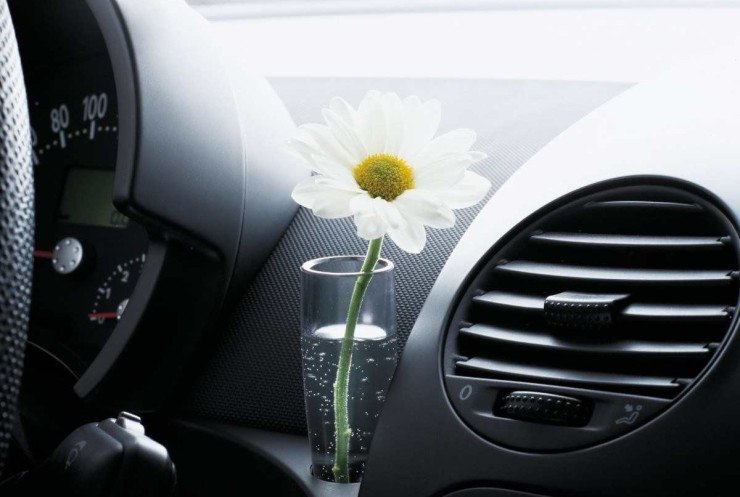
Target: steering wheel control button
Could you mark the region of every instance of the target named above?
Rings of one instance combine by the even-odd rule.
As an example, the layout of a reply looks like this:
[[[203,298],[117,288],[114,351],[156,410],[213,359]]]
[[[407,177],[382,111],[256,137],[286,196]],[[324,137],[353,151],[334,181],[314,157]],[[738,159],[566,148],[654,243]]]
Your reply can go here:
[[[86,424],[76,429],[59,445],[50,458],[29,473],[30,492],[19,492],[18,495],[107,496],[165,497],[173,495],[176,478],[176,469],[166,448],[146,435],[140,417],[123,411],[117,418]]]
[[[527,391],[513,391],[508,393],[502,392],[498,397],[494,407],[494,414],[501,417],[542,424],[578,427],[587,425],[591,417],[594,408],[590,402],[567,396],[546,393]]]
[[[117,425],[127,430],[133,431],[141,434],[145,434],[145,429],[142,423],[142,419],[140,417],[125,411],[121,411],[118,415],[115,422]]]
[[[54,247],[52,254],[52,266],[57,273],[65,275],[72,273],[82,265],[84,254],[83,244],[78,239],[71,237],[66,237],[59,241]]]

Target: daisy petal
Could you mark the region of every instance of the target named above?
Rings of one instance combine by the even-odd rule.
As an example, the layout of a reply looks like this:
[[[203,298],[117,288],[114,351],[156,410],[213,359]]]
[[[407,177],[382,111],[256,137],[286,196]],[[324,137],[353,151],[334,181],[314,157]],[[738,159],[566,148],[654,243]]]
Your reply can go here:
[[[348,168],[340,164],[330,155],[325,154],[316,144],[314,140],[310,134],[304,130],[299,130],[298,135],[289,142],[289,150],[297,154],[307,162],[310,169],[320,174],[332,177],[345,177],[349,174],[351,176]]]
[[[408,190],[394,200],[395,205],[405,218],[411,221],[439,229],[451,228],[455,222],[455,213],[433,192],[421,190]]]
[[[369,91],[363,99],[360,104],[358,112],[361,136],[368,154],[374,154],[383,153],[385,149],[385,118],[383,105],[381,99],[382,95],[376,91]]]
[[[329,109],[333,112],[348,126],[354,128],[357,126],[358,116],[355,110],[347,101],[340,97],[334,97],[330,102]]]
[[[472,165],[473,161],[469,154],[452,154],[442,157],[422,167],[416,168],[414,181],[417,188],[442,188],[456,183],[463,179],[465,171]]]
[[[364,144],[353,128],[349,125],[336,113],[329,109],[323,109],[322,113],[327,124],[334,137],[339,144],[348,153],[351,158],[353,166],[361,162],[367,156],[367,152]]]
[[[365,192],[359,187],[355,181],[345,181],[341,179],[332,178],[324,176],[318,175],[314,176],[316,185],[328,186],[338,190],[360,194]]]
[[[287,146],[287,151],[293,155],[301,159],[301,164],[309,169],[314,170],[313,164],[312,151],[305,144],[293,138],[288,141]]]
[[[414,157],[427,146],[438,129],[441,118],[441,105],[438,100],[433,99],[423,103],[415,95],[407,98],[403,101],[404,109],[404,141],[400,151],[400,155],[407,158]]]
[[[331,159],[321,154],[315,154],[315,151],[310,146],[294,137],[288,145],[288,151],[303,160],[301,162],[312,171],[320,175],[339,179],[356,184],[352,173],[345,167],[335,162]]]
[[[383,199],[378,197],[373,199],[374,207],[379,216],[381,216],[390,229],[396,229],[401,227],[406,221],[396,205]]]
[[[426,233],[424,227],[421,223],[415,222],[407,218],[407,222],[398,228],[389,228],[388,234],[392,241],[401,249],[408,253],[417,254],[423,250],[426,242]]]
[[[339,180],[352,185],[357,186],[356,182],[350,170],[335,162],[333,160],[326,157],[318,156],[313,156],[313,163],[319,173],[325,176]]]
[[[366,240],[372,240],[384,236],[388,230],[388,224],[384,218],[377,212],[375,204],[372,199],[366,194],[361,194],[354,197],[350,202],[350,209],[354,215],[354,219],[357,229],[357,235]]]
[[[351,200],[358,195],[357,193],[336,188],[330,184],[320,182],[321,176],[314,176],[300,182],[294,189],[291,196],[299,204],[313,211],[316,216],[326,218],[337,218],[346,217],[352,215],[352,211],[350,207]]]
[[[351,209],[349,207],[349,203],[355,194],[344,192],[334,192],[336,193],[323,195],[315,201],[312,211],[318,217],[329,219],[343,218],[352,215]]]
[[[391,154],[397,156],[400,152],[404,137],[404,127],[403,104],[398,95],[394,93],[387,93],[382,96],[382,100],[385,113],[385,130],[386,136],[384,153]]]
[[[443,202],[449,207],[453,209],[465,208],[474,205],[484,198],[492,184],[485,178],[471,171],[466,171],[462,180],[450,187],[441,189],[435,191]]]
[[[457,129],[436,137],[419,154],[414,160],[421,165],[434,161],[438,157],[453,153],[464,153],[468,151],[476,139],[476,134],[473,130],[467,129]]]
[[[324,125],[310,123],[299,126],[299,129],[310,135],[324,155],[333,159],[338,163],[348,168],[353,167],[357,162],[345,147],[338,141],[330,128]]]

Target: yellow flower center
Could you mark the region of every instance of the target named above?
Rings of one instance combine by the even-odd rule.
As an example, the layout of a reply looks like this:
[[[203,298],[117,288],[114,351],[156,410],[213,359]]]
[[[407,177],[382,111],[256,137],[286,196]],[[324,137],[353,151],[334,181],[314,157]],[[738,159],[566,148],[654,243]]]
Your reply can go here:
[[[354,168],[353,175],[359,186],[373,198],[379,197],[391,202],[405,191],[414,187],[414,181],[413,170],[404,160],[393,155],[383,153],[370,155]]]

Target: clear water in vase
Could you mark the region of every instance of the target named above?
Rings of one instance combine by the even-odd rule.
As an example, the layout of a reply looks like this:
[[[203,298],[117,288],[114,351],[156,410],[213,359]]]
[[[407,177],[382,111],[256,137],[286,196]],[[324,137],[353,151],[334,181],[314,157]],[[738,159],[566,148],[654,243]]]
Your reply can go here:
[[[359,324],[356,328],[350,373],[348,408],[349,423],[352,431],[349,453],[350,477],[352,481],[358,481],[363,472],[369,448],[388,388],[397,364],[397,339],[395,335],[388,336],[385,330],[376,326]],[[335,449],[335,435],[333,385],[335,381],[341,343],[345,330],[344,324],[336,324],[317,329],[311,336],[302,335],[302,351],[304,386],[311,449],[313,453],[313,475],[325,480],[332,480]]]

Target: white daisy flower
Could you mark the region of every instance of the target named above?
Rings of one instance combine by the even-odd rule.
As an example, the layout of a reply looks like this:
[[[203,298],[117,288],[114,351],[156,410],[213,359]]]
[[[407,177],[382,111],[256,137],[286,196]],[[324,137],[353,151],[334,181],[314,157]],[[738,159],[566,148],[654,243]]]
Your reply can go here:
[[[469,129],[458,129],[435,137],[441,119],[441,107],[437,100],[422,101],[414,95],[402,100],[397,94],[369,91],[356,110],[339,96],[332,99],[328,108],[321,110],[326,124],[305,124],[299,127],[297,136],[290,143],[290,149],[304,159],[314,174],[294,187],[291,198],[324,219],[354,216],[358,236],[367,240],[379,239],[387,234],[400,249],[416,254],[423,250],[426,240],[425,226],[436,228],[448,228],[454,225],[455,217],[453,210],[472,206],[485,196],[491,185],[488,180],[467,169],[474,163],[486,157],[484,153],[469,150],[477,138],[475,132]]]

